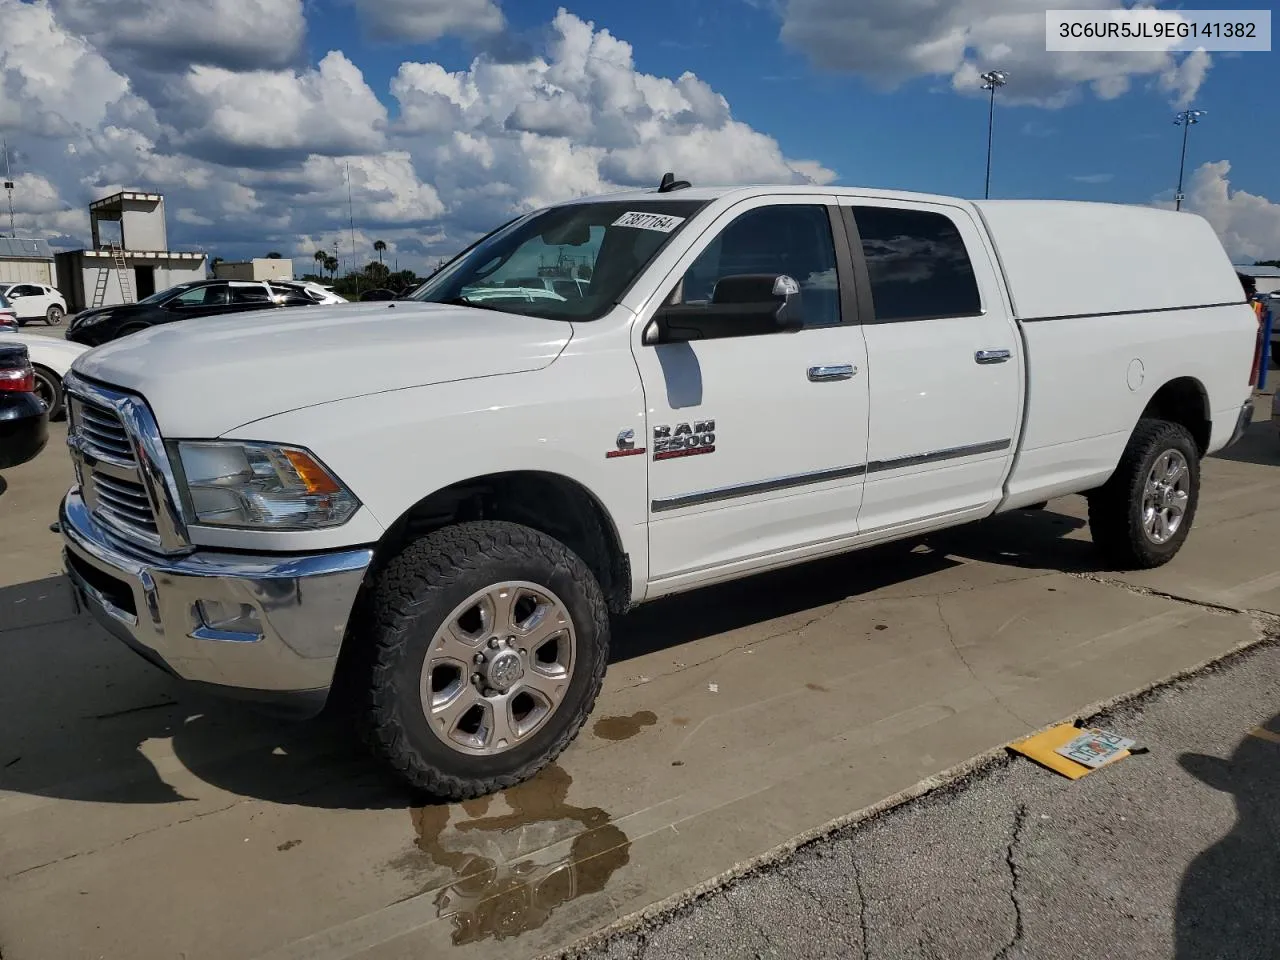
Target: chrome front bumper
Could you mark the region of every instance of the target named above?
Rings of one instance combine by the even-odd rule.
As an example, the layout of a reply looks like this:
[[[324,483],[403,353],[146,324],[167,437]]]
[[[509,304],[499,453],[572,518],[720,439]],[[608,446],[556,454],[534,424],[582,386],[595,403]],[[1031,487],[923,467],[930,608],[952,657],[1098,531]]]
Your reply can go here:
[[[75,487],[66,496],[59,512],[66,573],[86,606],[104,628],[152,662],[184,680],[213,688],[224,695],[270,701],[296,699],[322,705],[333,677],[348,619],[373,553],[369,548],[311,555],[253,556],[201,550],[179,558],[157,558],[130,547],[96,523]],[[207,623],[206,603],[243,614],[235,623]]]

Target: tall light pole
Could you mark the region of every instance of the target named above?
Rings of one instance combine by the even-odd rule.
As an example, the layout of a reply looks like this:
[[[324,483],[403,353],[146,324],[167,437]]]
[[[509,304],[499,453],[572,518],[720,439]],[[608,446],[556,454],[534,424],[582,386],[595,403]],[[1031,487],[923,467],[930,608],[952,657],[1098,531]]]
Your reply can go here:
[[[9,152],[7,146],[7,140],[4,140],[2,145],[5,163],[4,188],[8,196],[8,204],[10,231],[11,237],[17,238],[13,199],[13,192],[15,188],[15,183],[12,178],[10,166]]]
[[[1174,124],[1183,127],[1183,133],[1178,184],[1175,196],[1175,209],[1180,211],[1183,195],[1183,186],[1188,135],[1190,126],[1199,122],[1201,117],[1205,115],[1208,111],[1187,109],[1177,114],[1174,119]]]
[[[990,91],[986,178],[984,192],[984,198],[989,198],[994,120],[994,103],[996,90],[1008,83],[1008,74],[1003,71],[989,71],[980,75],[984,83],[982,88]]]
[[[1009,75],[1004,71],[993,70],[982,74],[980,78],[984,81],[982,89],[990,91],[988,134],[986,173],[984,192],[984,198],[989,198],[992,155],[994,118],[994,102],[997,89],[1007,84]]]

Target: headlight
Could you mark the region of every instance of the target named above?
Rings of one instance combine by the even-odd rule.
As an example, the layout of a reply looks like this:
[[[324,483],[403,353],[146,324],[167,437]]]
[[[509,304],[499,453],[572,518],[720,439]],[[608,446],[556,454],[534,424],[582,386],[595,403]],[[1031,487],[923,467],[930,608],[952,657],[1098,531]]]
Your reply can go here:
[[[86,317],[78,317],[73,320],[72,326],[77,327],[82,327],[96,324],[108,319],[113,315],[109,312],[98,314],[92,314]]]
[[[177,457],[185,479],[187,510],[193,523],[210,525],[278,530],[310,530],[337,526],[347,521],[361,504],[312,454],[301,448],[254,442],[177,442]]]

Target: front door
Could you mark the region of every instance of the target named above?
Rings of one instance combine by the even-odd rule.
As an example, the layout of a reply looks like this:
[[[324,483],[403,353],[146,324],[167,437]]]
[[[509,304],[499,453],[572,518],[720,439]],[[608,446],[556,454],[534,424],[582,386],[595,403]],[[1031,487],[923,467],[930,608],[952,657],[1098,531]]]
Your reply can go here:
[[[18,284],[11,288],[8,297],[20,321],[43,319],[52,299],[41,287],[33,284]]]
[[[967,210],[943,204],[841,198],[854,250],[862,289],[871,296],[864,329],[867,343],[871,414],[866,487],[858,525],[864,535],[983,515],[999,501],[1018,434],[1024,385],[1020,334],[1005,305],[994,261]]]
[[[667,276],[663,306],[723,306],[741,294],[742,283],[722,282],[734,276],[792,277],[800,285],[803,326],[799,330],[766,329],[744,314],[741,334],[733,332],[732,313],[716,338],[647,346],[644,335],[650,316],[637,323],[633,347],[646,395],[650,501],[649,530],[651,597],[717,571],[745,571],[768,563],[778,554],[803,554],[856,534],[866,448],[868,408],[865,347],[854,298],[851,259],[833,197],[807,196],[788,198],[769,197],[745,201],[722,214]]]

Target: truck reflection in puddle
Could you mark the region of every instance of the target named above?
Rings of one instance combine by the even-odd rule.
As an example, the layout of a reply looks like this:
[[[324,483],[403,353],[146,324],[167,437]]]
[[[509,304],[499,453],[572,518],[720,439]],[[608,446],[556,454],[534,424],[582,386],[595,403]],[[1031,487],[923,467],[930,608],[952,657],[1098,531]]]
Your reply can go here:
[[[419,876],[447,870],[451,877],[432,878],[424,892],[435,890],[436,915],[453,919],[452,944],[459,946],[488,939],[505,940],[543,926],[558,907],[584,896],[601,892],[614,874],[629,861],[630,840],[601,807],[578,808],[565,802],[571,779],[559,766],[551,765],[534,779],[502,793],[461,804],[418,807],[409,811],[417,834],[416,851],[394,864]],[[510,812],[493,814],[505,806]]]

